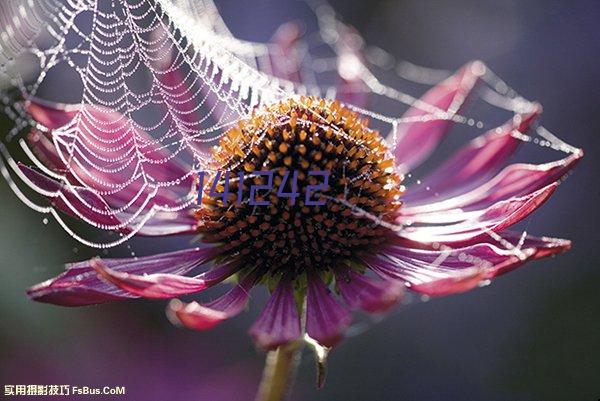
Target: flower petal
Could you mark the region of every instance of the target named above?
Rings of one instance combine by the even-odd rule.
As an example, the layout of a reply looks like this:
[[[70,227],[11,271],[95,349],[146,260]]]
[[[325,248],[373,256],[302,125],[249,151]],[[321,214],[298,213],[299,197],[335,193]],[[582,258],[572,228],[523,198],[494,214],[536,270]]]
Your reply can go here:
[[[257,280],[257,275],[253,272],[242,279],[239,284],[234,287],[224,295],[211,302],[205,304],[201,304],[197,302],[184,303],[174,298],[167,307],[167,315],[173,324],[180,324],[188,328],[201,331],[210,329],[222,322],[240,313],[245,307],[249,298],[249,292],[255,284]]]
[[[527,195],[532,193],[560,179],[573,169],[583,156],[583,152],[579,152],[557,161],[540,165],[524,164],[514,164],[507,167],[491,180],[468,192],[443,200],[436,201],[432,198],[433,202],[413,205],[409,202],[401,211],[400,222],[423,223],[429,223],[438,224],[465,220],[496,203]]]
[[[128,207],[134,198],[133,206],[142,206],[151,198],[150,207],[155,203],[172,207],[181,203],[191,191],[194,185],[193,169],[178,161],[177,154],[182,150],[181,146],[173,149],[175,153],[171,153],[160,141],[153,138],[138,127],[134,121],[114,110],[92,105],[70,105],[55,103],[39,99],[33,99],[28,102],[28,110],[32,117],[51,131],[47,133],[35,132],[27,138],[34,151],[46,160],[51,160],[54,167],[65,173],[70,181],[96,190],[112,208]],[[165,142],[174,142],[166,137]]]
[[[521,255],[521,263],[513,265],[505,266],[497,269],[493,271],[493,277],[506,273],[524,263],[523,256],[527,255],[529,260],[535,260],[543,258],[568,251],[571,247],[571,241],[563,239],[547,237],[538,237],[527,235],[527,233],[521,233],[510,231],[503,231],[491,238],[487,239],[486,242],[505,249],[524,251]]]
[[[144,215],[140,213],[134,214],[123,212],[115,212],[98,193],[88,188],[73,185],[67,182],[59,182],[26,166],[19,164],[18,169],[22,174],[22,178],[27,181],[28,185],[50,201],[54,207],[71,216],[78,218],[95,227],[127,233],[135,230],[138,235],[159,236],[194,233],[198,223],[195,217],[187,210],[183,210],[171,212],[153,209],[152,214]]]
[[[478,137],[471,141],[432,173],[421,180],[421,184],[409,186],[403,197],[405,208],[425,203],[433,203],[437,201],[446,199],[457,194],[465,193],[483,183],[497,173],[507,160],[517,149],[522,142],[514,133],[525,133],[541,112],[541,106],[537,106],[533,112],[522,115],[515,115],[509,122]]]
[[[142,297],[159,299],[172,298],[201,291],[223,281],[235,273],[239,270],[239,263],[232,262],[215,267],[206,272],[194,277],[190,277],[174,274],[157,273],[151,274],[136,274],[117,271],[108,267],[99,259],[94,259],[90,263],[96,272],[106,280],[125,291]],[[205,260],[197,260],[196,265],[202,264]]]
[[[419,226],[406,227],[400,232],[400,236],[407,240],[422,243],[438,243],[453,246],[459,246],[471,244],[475,241],[488,236],[492,233],[501,231],[517,223],[529,215],[545,202],[557,188],[558,184],[554,183],[527,195],[498,202],[487,208],[466,214],[464,219],[457,223],[441,225]]]
[[[417,249],[400,246],[390,246],[376,256],[369,255],[362,258],[368,267],[381,276],[399,280],[405,283],[411,290],[432,296],[442,296],[467,291],[477,286],[485,280],[489,280],[523,265],[528,261],[565,251],[570,248],[570,242],[561,239],[531,237],[510,232],[501,232],[498,237],[502,237],[502,241],[491,241],[454,249],[446,246],[436,250],[428,249]]]
[[[175,126],[179,134],[185,137],[186,143],[192,146],[197,150],[206,155],[210,155],[210,144],[221,130],[208,129],[211,122],[221,127],[227,120],[234,121],[240,117],[228,107],[215,91],[215,87],[225,91],[228,84],[221,71],[212,68],[205,58],[194,58],[194,65],[190,66],[181,52],[179,46],[165,27],[159,23],[152,32],[151,37],[153,42],[157,44],[154,51],[155,56],[151,58],[153,76],[156,80],[158,91],[164,102],[168,116]],[[200,75],[199,71],[205,72]]]
[[[411,122],[398,125],[396,134],[397,139],[393,146],[395,158],[402,171],[410,171],[420,164],[437,146],[454,123],[452,117],[462,109],[467,98],[474,88],[485,70],[483,63],[479,61],[474,61],[464,66],[456,73],[431,89],[404,114],[402,118]],[[420,116],[425,120],[419,120]]]
[[[306,329],[308,335],[322,345],[328,347],[332,347],[341,341],[344,333],[351,321],[351,316],[348,310],[337,302],[331,294],[326,286],[318,276],[314,275],[309,277],[307,294]]]
[[[395,305],[401,298],[403,294],[404,285],[396,281],[384,280],[375,280],[346,267],[345,268],[336,270],[336,280],[337,286],[342,297],[348,306],[353,309],[361,309],[367,312],[374,313],[382,313],[387,311]]]
[[[28,185],[47,198],[56,207],[60,210],[72,216],[83,220],[92,225],[103,226],[109,229],[115,229],[123,228],[120,221],[101,197],[91,190],[83,187],[73,186],[68,183],[60,183],[45,175],[40,173],[29,167],[19,164],[18,166],[25,179],[29,181]]]
[[[300,321],[294,296],[293,283],[289,280],[283,277],[268,301],[257,320],[251,327],[249,332],[255,343],[260,349],[269,350],[294,341],[301,337]]]
[[[29,297],[36,301],[66,306],[81,306],[139,297],[137,295],[127,292],[99,278],[90,261],[86,261],[67,265],[67,270],[58,276],[30,288],[27,292]],[[116,272],[135,274],[146,274],[166,273],[182,275],[190,271],[196,266],[211,257],[214,252],[214,248],[195,248],[186,250],[144,257],[125,259],[103,259],[103,264]]]

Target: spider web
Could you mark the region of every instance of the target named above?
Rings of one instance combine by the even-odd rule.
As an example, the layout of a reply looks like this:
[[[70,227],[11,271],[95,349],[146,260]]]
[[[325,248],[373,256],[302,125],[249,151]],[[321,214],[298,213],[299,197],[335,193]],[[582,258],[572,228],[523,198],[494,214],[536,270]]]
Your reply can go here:
[[[421,91],[398,90],[400,83],[413,88],[433,86],[451,75],[450,71],[429,69],[399,60],[380,48],[367,46],[359,34],[339,19],[331,7],[323,3],[313,4],[317,30],[291,41],[284,40],[294,26],[282,26],[271,43],[258,43],[235,38],[210,0],[10,0],[0,3],[0,100],[11,127],[0,146],[3,160],[1,171],[19,198],[36,211],[52,215],[71,236],[90,247],[109,248],[123,243],[136,234],[151,231],[150,222],[195,205],[195,171],[210,167],[210,149],[231,125],[260,106],[293,96],[310,95],[342,100],[347,106],[371,120],[395,144],[398,127],[416,121],[449,120],[481,133],[497,126],[483,118],[461,113],[458,106],[445,111],[419,100]],[[473,101],[495,109],[519,115],[535,109],[536,105],[522,97],[480,62],[482,85]],[[568,154],[580,152],[539,125],[532,134],[514,133],[522,141]],[[89,240],[89,228],[75,227],[55,207],[60,202],[69,206],[77,217],[103,232],[120,231],[118,238],[105,241]],[[31,135],[54,146],[59,152],[58,168],[45,168],[44,158],[30,146]],[[34,183],[18,164],[17,159],[34,166],[61,184],[59,188],[46,188]],[[399,110],[416,107],[426,112],[415,117],[403,117]],[[52,113],[55,102],[69,103],[60,116]],[[95,194],[109,200],[106,206],[95,203],[88,195]],[[394,73],[393,86],[378,77]],[[498,236],[496,240],[519,253],[514,245]],[[98,224],[92,215],[107,217],[105,224]],[[384,224],[380,217],[367,214],[375,223]],[[367,108],[365,97],[375,99]],[[44,203],[44,196],[56,200]],[[73,188],[84,187],[89,194]]]

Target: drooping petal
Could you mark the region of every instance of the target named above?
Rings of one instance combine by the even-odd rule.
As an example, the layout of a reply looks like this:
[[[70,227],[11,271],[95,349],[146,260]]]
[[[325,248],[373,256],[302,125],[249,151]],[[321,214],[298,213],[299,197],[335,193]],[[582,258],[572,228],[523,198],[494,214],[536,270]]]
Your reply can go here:
[[[215,93],[215,88],[226,91],[228,83],[220,70],[216,69],[204,58],[195,56],[193,65],[189,64],[170,34],[162,25],[158,24],[152,32],[151,36],[156,45],[151,59],[153,76],[157,84],[158,91],[167,108],[169,117],[176,127],[179,134],[185,137],[186,143],[192,146],[203,154],[210,154],[210,144],[218,134],[219,130],[209,129],[210,125],[215,123],[219,126],[229,121],[235,121],[239,116]]]
[[[567,251],[571,248],[571,241],[559,238],[543,237],[538,237],[527,235],[527,233],[522,233],[510,231],[503,231],[485,240],[486,243],[490,243],[503,249],[523,251],[524,253],[520,255],[523,264],[523,256],[527,255],[529,260],[535,260],[543,258]],[[506,273],[522,264],[516,264],[514,265],[496,269],[493,273],[493,277]]]
[[[353,309],[360,309],[372,313],[380,313],[388,311],[391,308],[400,300],[403,294],[404,285],[398,281],[384,280],[376,280],[348,268],[336,270],[336,280],[337,286],[342,297],[348,306]]]
[[[454,123],[452,119],[456,114],[461,111],[469,95],[475,87],[480,77],[485,71],[485,66],[480,61],[475,61],[464,66],[456,73],[431,89],[404,114],[402,119],[409,121],[398,125],[396,135],[397,139],[393,146],[393,152],[401,171],[410,171],[421,163],[437,146]]]
[[[414,205],[409,202],[401,211],[400,222],[425,223],[437,224],[461,221],[471,218],[482,210],[502,201],[507,201],[517,197],[526,196],[562,178],[581,160],[584,152],[579,152],[557,161],[540,165],[524,164],[514,164],[507,167],[491,180],[468,192],[451,197],[444,200],[437,200],[433,197],[429,199],[432,203],[421,203]]]
[[[545,202],[557,188],[558,184],[554,183],[527,195],[498,202],[482,210],[466,213],[465,218],[456,223],[440,225],[418,226],[406,227],[399,233],[403,239],[420,243],[438,243],[456,247],[471,244],[475,241],[486,237],[491,233],[499,232],[515,224],[525,218]]]
[[[301,335],[300,321],[294,295],[293,285],[291,281],[283,277],[268,301],[257,320],[251,327],[249,332],[255,343],[260,348],[266,350],[277,348],[277,347],[297,340]]]
[[[39,99],[32,99],[27,106],[27,110],[33,119],[41,124],[48,129],[52,130],[60,128],[71,122],[80,110],[80,105],[73,105],[54,103]]]
[[[176,154],[182,151],[181,146],[172,149],[175,153],[170,152],[159,140],[153,138],[137,126],[134,121],[114,110],[92,105],[68,105],[55,103],[39,99],[33,99],[28,102],[28,110],[32,117],[51,131],[47,133],[35,132],[28,139],[34,151],[53,164],[73,182],[96,190],[112,208],[120,208],[133,205],[138,207],[150,203],[148,207],[157,204],[170,207],[180,204],[194,186],[194,178],[192,169],[179,161]],[[164,138],[164,142],[173,143],[172,139]]]
[[[497,173],[504,164],[514,153],[522,142],[514,133],[526,133],[530,126],[541,112],[541,107],[537,107],[533,112],[522,115],[516,115],[507,123],[476,138],[470,142],[428,176],[421,180],[421,184],[409,186],[403,197],[403,204],[408,207],[426,203],[431,203],[446,199],[457,194],[463,194],[487,181]]]
[[[239,264],[235,262],[228,263],[215,267],[208,271],[194,277],[189,277],[176,274],[157,273],[151,274],[137,274],[117,271],[108,267],[99,259],[95,259],[90,262],[91,266],[106,280],[125,291],[142,297],[159,299],[172,298],[201,291],[223,281],[235,273],[239,270]]]
[[[24,165],[17,166],[24,177],[29,182],[29,186],[48,199],[59,210],[69,215],[80,219],[93,226],[126,233],[135,230],[139,235],[159,236],[194,233],[198,223],[195,217],[187,210],[176,211],[172,212],[153,210],[151,215],[145,215],[141,213],[133,214],[125,212],[118,212],[112,209],[98,193],[88,188],[73,185],[67,182],[59,182]]]
[[[382,276],[403,281],[411,290],[432,296],[442,296],[467,291],[477,286],[485,280],[489,280],[516,268],[524,264],[528,261],[565,251],[570,247],[570,241],[550,238],[537,238],[510,232],[502,232],[498,236],[502,241],[491,240],[462,248],[441,247],[443,249],[416,249],[403,246],[391,246],[376,256],[370,255],[364,256],[363,260],[370,269]]]
[[[121,222],[100,196],[86,188],[73,186],[66,183],[62,184],[45,175],[38,172],[29,167],[19,164],[18,166],[20,171],[29,182],[29,186],[35,189],[41,194],[51,201],[56,208],[72,216],[83,220],[90,224],[112,229],[123,229]]]
[[[30,288],[27,292],[29,297],[36,301],[66,306],[81,306],[139,297],[137,295],[125,291],[99,278],[90,261],[86,261],[67,265],[67,270],[58,276]],[[116,272],[135,274],[142,274],[146,273],[150,275],[158,273],[184,275],[195,267],[211,258],[215,252],[214,248],[195,248],[186,250],[144,257],[125,259],[102,259],[103,264]]]
[[[175,299],[170,302],[167,308],[167,315],[172,322],[176,324],[180,324],[188,328],[201,331],[210,329],[222,322],[240,313],[245,307],[249,298],[250,291],[256,282],[257,276],[253,272],[242,279],[239,284],[234,287],[227,293],[213,301],[205,304],[201,304],[197,302],[185,303]]]
[[[346,308],[339,304],[331,294],[326,286],[318,276],[310,276],[308,281],[306,319],[306,330],[308,335],[322,345],[328,347],[332,347],[341,341],[344,333],[351,321],[351,316],[349,312]]]
[[[176,124],[182,125],[180,128],[185,130],[195,126],[200,118],[199,113],[200,101],[203,97],[198,93],[196,85],[194,85],[195,75],[190,69],[185,70],[186,64],[183,57],[168,46],[169,42],[158,36],[158,31],[154,31],[154,40],[162,41],[163,46],[159,46],[158,57],[152,59],[153,63],[153,74],[159,88],[160,94],[169,109],[169,113]]]

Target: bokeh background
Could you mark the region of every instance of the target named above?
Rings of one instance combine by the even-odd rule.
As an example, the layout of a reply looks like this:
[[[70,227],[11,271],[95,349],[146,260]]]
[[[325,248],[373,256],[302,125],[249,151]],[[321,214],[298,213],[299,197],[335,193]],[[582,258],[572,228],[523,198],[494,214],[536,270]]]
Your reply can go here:
[[[346,21],[357,28],[369,43],[384,48],[398,58],[434,68],[455,69],[471,59],[481,59],[526,98],[540,101],[544,107],[543,124],[562,138],[586,151],[584,161],[546,204],[523,224],[530,232],[573,239],[573,251],[555,258],[539,261],[495,281],[492,285],[465,294],[406,305],[358,336],[349,338],[331,354],[326,387],[317,391],[314,387],[314,363],[307,353],[302,362],[293,399],[321,401],[458,400],[597,400],[600,396],[600,260],[599,181],[600,87],[600,3],[594,0],[569,2],[556,0],[370,1],[337,0],[331,3]],[[195,333],[175,328],[164,318],[164,302],[132,302],[79,309],[69,309],[34,303],[25,298],[25,288],[59,273],[64,262],[84,259],[97,254],[73,242],[53,221],[44,225],[43,217],[21,205],[4,181],[0,181],[0,384],[126,385],[128,400],[174,400],[241,401],[253,399],[264,356],[255,350],[245,332],[260,310],[252,306],[249,312],[207,333]],[[311,14],[304,2],[293,0],[221,0],[216,3],[233,32],[241,38],[266,41],[280,23],[290,20],[310,20]],[[112,251],[112,255],[145,254],[188,246],[187,242],[143,240]],[[451,135],[449,142],[461,140]]]

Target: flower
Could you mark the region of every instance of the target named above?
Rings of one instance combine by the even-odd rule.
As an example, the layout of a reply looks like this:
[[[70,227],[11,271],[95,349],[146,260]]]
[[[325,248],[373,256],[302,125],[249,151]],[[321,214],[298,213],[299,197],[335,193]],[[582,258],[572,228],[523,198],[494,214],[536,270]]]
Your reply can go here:
[[[475,61],[428,91],[405,115],[393,142],[368,127],[368,122],[339,102],[298,96],[257,109],[222,138],[212,158],[215,169],[236,173],[268,169],[276,171],[274,181],[281,183],[286,170],[298,170],[298,191],[302,196],[314,182],[308,171],[330,171],[329,190],[315,196],[324,206],[306,206],[301,197],[294,205],[279,196],[270,196],[270,205],[256,208],[243,203],[236,205],[208,198],[200,207],[183,208],[179,213],[154,213],[138,233],[155,236],[200,233],[205,246],[164,254],[127,259],[94,259],[69,265],[63,274],[31,288],[28,293],[33,300],[69,306],[79,306],[133,298],[171,299],[167,313],[172,320],[195,330],[206,330],[244,311],[253,287],[266,284],[272,295],[249,332],[259,348],[269,350],[307,336],[327,348],[338,344],[351,322],[351,309],[383,314],[401,299],[405,288],[432,297],[464,292],[530,261],[570,249],[569,240],[523,235],[506,229],[528,216],[551,196],[561,179],[582,157],[581,150],[553,163],[505,165],[542,109],[537,106],[470,142],[416,186],[403,187],[403,174],[414,169],[429,156],[453,125],[453,117],[476,87],[485,66]],[[85,181],[95,179],[85,175],[77,164],[66,166],[58,155],[61,143],[52,139],[52,130],[69,123],[75,111],[103,125],[84,124],[92,140],[106,144],[111,134],[113,151],[128,141],[126,116],[94,105],[68,106],[33,100],[28,105],[32,117],[50,129],[49,133],[35,131],[28,140],[48,166],[66,171]],[[128,200],[130,194],[147,190],[135,182],[123,191],[101,193],[82,186],[63,184],[29,167],[19,166],[24,176],[53,199],[54,205],[66,213],[122,233],[134,231],[129,216],[109,212]],[[139,130],[134,133],[143,141],[147,156],[168,161],[154,172],[166,177],[186,177],[149,200],[143,211],[157,205],[173,205],[196,184],[190,167],[183,165]],[[233,277],[237,283],[224,295],[208,303],[185,303],[175,298],[201,291]],[[105,187],[118,187],[123,181],[123,170],[98,169]],[[250,185],[233,182],[230,189],[247,197]],[[211,266],[196,276],[187,275],[200,265]]]

